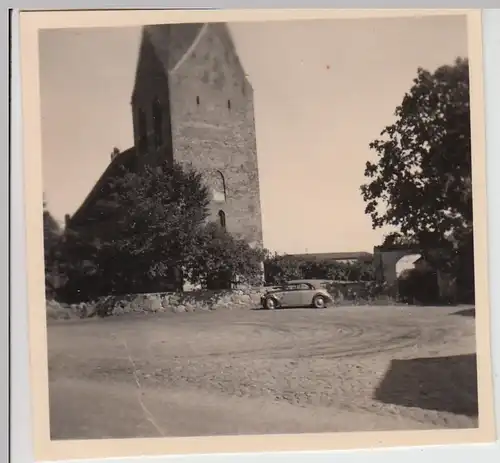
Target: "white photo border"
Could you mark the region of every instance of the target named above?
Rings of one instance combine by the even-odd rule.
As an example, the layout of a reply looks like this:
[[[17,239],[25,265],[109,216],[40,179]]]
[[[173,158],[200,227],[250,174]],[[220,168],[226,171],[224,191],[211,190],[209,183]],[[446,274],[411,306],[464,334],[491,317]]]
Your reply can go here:
[[[33,462],[32,442],[28,372],[27,313],[24,215],[21,140],[21,117],[18,42],[16,34],[16,14],[14,14],[12,45],[12,99],[11,114],[10,203],[11,242],[10,253],[10,297],[11,355],[10,369],[12,377],[11,398],[12,402],[11,427],[11,461]],[[500,265],[494,257],[500,241],[494,238],[500,236],[500,214],[495,214],[494,199],[500,194],[500,182],[495,182],[494,173],[500,173],[500,159],[496,155],[500,150],[500,119],[496,108],[500,108],[500,88],[497,77],[500,72],[500,10],[483,11],[483,45],[485,85],[487,170],[489,257],[489,280],[494,283],[500,273]],[[498,461],[500,448],[498,440],[495,444],[482,444],[322,452],[262,453],[258,455],[271,463],[291,460],[298,463],[303,460],[322,462],[334,457],[341,462],[353,462],[358,458],[369,459],[386,463],[388,459],[440,459],[448,456],[459,462],[479,458],[483,461]],[[334,2],[320,2],[310,3],[293,1],[272,3],[259,1],[243,3],[235,1],[217,5],[212,2],[150,2],[143,7],[180,8],[249,8],[256,9],[264,7],[283,8],[338,8],[355,7],[372,8],[474,8],[480,8],[484,5],[457,5],[458,2],[389,2]],[[224,461],[252,461],[258,454],[214,454],[210,455],[196,455],[132,458],[133,462],[162,461],[176,461],[209,463]],[[499,352],[500,343],[494,336],[500,332],[500,317],[495,309],[500,300],[500,292],[495,284],[491,284],[490,289],[492,353]],[[492,364],[495,380],[495,405],[497,429],[500,425],[499,382],[500,361],[494,354]],[[8,400],[2,402],[2,415],[8,418],[1,422],[9,427],[8,376],[2,375],[6,380],[2,384],[2,396]],[[77,6],[72,2],[71,9],[86,8],[103,8],[96,2],[88,1]],[[2,320],[2,337],[8,346],[8,320]],[[131,2],[108,6],[115,8],[141,8]],[[9,268],[6,268],[5,291],[1,291],[2,295],[9,295]],[[68,8],[66,4],[45,5],[43,9]],[[2,368],[8,372],[8,356],[2,356]],[[42,5],[20,5],[20,7],[41,9]],[[8,262],[7,253],[0,255],[1,262]],[[6,235],[4,243],[9,244],[9,228]],[[7,128],[3,139],[9,144]],[[97,463],[104,460],[93,459],[85,461]],[[8,164],[2,171],[9,175]],[[3,51],[8,57],[8,45]],[[1,429],[2,436],[9,435]],[[4,126],[8,128],[8,117]],[[10,160],[5,156],[6,165]],[[0,209],[8,211],[7,207]]]

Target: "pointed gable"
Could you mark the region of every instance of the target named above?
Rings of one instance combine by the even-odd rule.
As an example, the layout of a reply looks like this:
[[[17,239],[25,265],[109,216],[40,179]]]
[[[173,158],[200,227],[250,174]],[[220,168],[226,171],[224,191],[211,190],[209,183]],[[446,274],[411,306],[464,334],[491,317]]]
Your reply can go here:
[[[179,24],[148,25],[143,28],[154,48],[158,58],[162,63],[166,72],[171,71],[189,50],[195,42],[198,36],[206,25],[198,23],[183,23]]]
[[[161,63],[166,75],[177,68],[181,64],[183,60],[193,49],[199,39],[206,29],[210,27],[222,41],[228,51],[236,62],[242,77],[249,84],[245,71],[241,63],[232,38],[231,33],[226,23],[216,23],[181,23],[171,24],[149,25],[144,26],[142,30],[142,36],[138,61],[137,66],[138,71],[141,67],[141,61],[145,55],[154,53],[156,59]],[[139,72],[136,72],[136,82],[134,86],[134,92],[139,76]]]
[[[171,24],[149,25],[143,26],[136,70],[136,76],[132,96],[132,100],[141,77],[141,70],[148,68],[142,62],[151,62],[152,58],[160,64],[164,70],[165,76],[169,73],[189,50],[202,30],[205,24],[195,23],[182,23],[178,24]]]
[[[238,53],[236,49],[232,35],[227,23],[222,22],[218,23],[210,23],[210,26],[214,31],[223,43],[228,57],[229,55],[236,65],[241,80],[245,81],[248,86],[252,89],[252,86],[248,78],[244,68],[242,64]]]

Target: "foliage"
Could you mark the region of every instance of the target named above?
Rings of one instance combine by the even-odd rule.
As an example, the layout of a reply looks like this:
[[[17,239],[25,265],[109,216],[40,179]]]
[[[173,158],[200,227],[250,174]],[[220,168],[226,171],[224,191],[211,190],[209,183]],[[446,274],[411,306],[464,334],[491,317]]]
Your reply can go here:
[[[413,304],[417,303],[422,304],[435,304],[439,302],[440,297],[436,273],[429,269],[412,268],[402,272],[398,280],[398,293],[402,302]]]
[[[381,247],[388,250],[391,249],[405,249],[407,248],[418,247],[418,243],[419,244],[415,238],[411,236],[409,237],[397,232],[391,232],[385,236]]]
[[[322,279],[342,281],[370,281],[374,280],[374,269],[371,263],[355,262],[349,263],[324,260],[318,260],[302,258],[288,255],[271,255],[266,259],[265,264],[266,282],[270,284],[279,284],[288,280],[299,279]]]
[[[127,173],[114,179],[114,183],[110,200],[101,202],[100,213],[113,221],[114,228],[107,228],[108,234],[102,237],[105,243],[111,243],[114,249],[131,257],[137,262],[144,263],[149,267],[148,272],[151,276],[159,275],[164,276],[165,268],[177,266],[195,243],[197,231],[204,222],[208,214],[207,208],[209,203],[207,188],[203,184],[201,175],[192,169],[187,169],[178,164],[163,163],[160,167],[145,166],[139,173]]]
[[[47,297],[52,297],[55,293],[60,283],[59,278],[60,271],[59,264],[59,244],[61,240],[62,230],[55,218],[52,215],[48,209],[45,199],[43,202],[43,228],[44,250],[45,281],[46,293]]]
[[[374,228],[390,225],[398,227],[403,235],[414,238],[421,244],[441,244],[446,235],[457,229],[461,229],[472,222],[471,166],[468,61],[458,59],[454,66],[439,67],[433,74],[420,68],[412,88],[395,111],[396,122],[382,130],[380,139],[374,141],[369,145],[378,155],[378,163],[367,162],[365,176],[372,181],[361,187],[363,197],[367,204],[366,211],[371,217]],[[380,212],[381,202],[388,206],[384,212]]]
[[[244,283],[252,285],[262,284],[262,265],[265,255],[265,251],[258,248],[253,248],[244,240],[236,238],[214,223],[210,223],[201,229],[197,237],[197,244],[194,251],[184,262],[184,270],[190,282],[213,288],[231,283]]]
[[[197,233],[207,217],[208,193],[200,175],[189,167],[165,162],[155,167],[147,165],[139,171],[120,171],[103,189],[103,193],[86,215],[85,224],[66,233],[66,252],[73,264],[69,270],[74,288],[67,288],[76,297],[75,291],[89,296],[133,292],[146,292],[154,288],[166,289],[161,285],[177,280],[178,286],[182,284],[176,271],[196,245]]]
[[[61,249],[66,257],[66,273],[68,280],[63,293],[63,298],[68,301],[91,299],[104,295],[172,291],[181,291],[185,279],[206,286],[224,277],[224,282],[231,281],[234,275],[239,275],[244,280],[253,280],[260,269],[261,251],[252,249],[245,241],[234,238],[214,224],[207,224],[209,199],[209,194],[201,175],[190,167],[166,162],[157,167],[147,166],[137,171],[122,171],[102,187],[100,197],[86,213],[85,222],[77,227],[66,229]]]
[[[473,229],[469,87],[468,59],[457,59],[453,65],[440,67],[432,73],[420,68],[411,88],[395,111],[396,121],[381,132],[379,139],[373,141],[369,146],[377,153],[377,163],[367,162],[365,174],[369,182],[360,187],[366,206],[366,213],[371,215],[373,228],[390,226],[400,230],[389,239],[397,238],[419,244],[425,257],[437,267],[452,272],[462,265],[474,265],[470,258],[467,263],[460,262],[463,246],[471,246]]]

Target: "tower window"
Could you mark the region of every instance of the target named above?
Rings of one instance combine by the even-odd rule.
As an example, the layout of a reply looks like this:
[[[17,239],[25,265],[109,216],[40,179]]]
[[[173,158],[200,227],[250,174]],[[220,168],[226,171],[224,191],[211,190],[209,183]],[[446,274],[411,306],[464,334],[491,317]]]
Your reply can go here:
[[[231,101],[229,100],[227,100],[227,106],[230,111],[231,109]]]
[[[153,114],[154,132],[155,146],[158,150],[163,144],[163,131],[162,110],[161,103],[156,99],[153,104]]]
[[[147,149],[147,125],[146,116],[143,110],[139,110],[138,115],[138,142],[139,148],[141,152],[145,152]]]
[[[219,217],[220,226],[225,230],[226,230],[226,216],[224,211],[220,210],[218,213]]]
[[[198,96],[196,96],[196,103],[199,107],[200,103],[200,97]]]
[[[220,171],[216,170],[212,178],[213,200],[220,202],[226,202],[226,187],[224,175]]]

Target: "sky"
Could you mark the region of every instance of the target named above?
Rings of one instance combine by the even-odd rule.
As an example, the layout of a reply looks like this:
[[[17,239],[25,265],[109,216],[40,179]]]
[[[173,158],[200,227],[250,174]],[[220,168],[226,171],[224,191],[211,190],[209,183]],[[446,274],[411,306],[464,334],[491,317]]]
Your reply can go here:
[[[365,162],[377,160],[369,145],[393,119],[394,110],[411,86],[419,66],[431,70],[453,62],[457,56],[467,56],[467,34],[465,17],[458,16],[323,20],[232,23],[230,27],[237,51],[254,90],[254,99],[264,242],[265,248],[282,253],[373,251],[373,246],[380,244],[387,230],[372,230],[370,218],[365,213],[359,187],[366,181],[363,175]],[[75,212],[108,164],[113,147],[123,150],[133,145],[133,137],[130,101],[140,38],[140,28],[106,28],[45,30],[40,33],[40,77],[44,195],[50,211],[62,223],[65,215]]]

